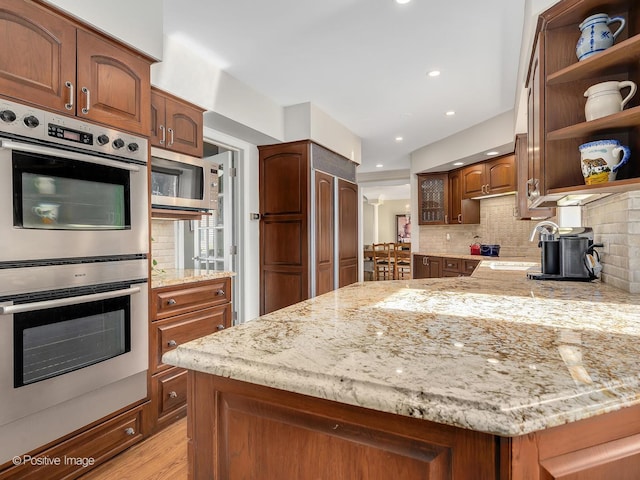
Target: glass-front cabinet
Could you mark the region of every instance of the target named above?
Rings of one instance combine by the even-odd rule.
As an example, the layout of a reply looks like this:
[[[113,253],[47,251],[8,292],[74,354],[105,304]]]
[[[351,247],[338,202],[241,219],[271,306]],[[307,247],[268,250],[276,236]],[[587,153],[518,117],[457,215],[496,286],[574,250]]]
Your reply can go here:
[[[419,225],[440,224],[448,224],[449,181],[447,173],[439,173],[437,174],[418,174],[418,203]]]

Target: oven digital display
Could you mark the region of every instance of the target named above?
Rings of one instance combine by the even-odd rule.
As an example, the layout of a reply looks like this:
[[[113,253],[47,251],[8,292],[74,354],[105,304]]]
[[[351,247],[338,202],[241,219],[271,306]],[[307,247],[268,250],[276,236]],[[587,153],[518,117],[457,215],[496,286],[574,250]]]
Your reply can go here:
[[[69,130],[64,130],[63,133],[63,138],[77,142],[80,142],[80,133],[78,132],[73,131]]]
[[[83,144],[88,145],[93,145],[93,135],[90,133],[78,131],[71,129],[66,128],[62,126],[50,123],[48,125],[48,135],[51,137],[55,137],[61,139]]]

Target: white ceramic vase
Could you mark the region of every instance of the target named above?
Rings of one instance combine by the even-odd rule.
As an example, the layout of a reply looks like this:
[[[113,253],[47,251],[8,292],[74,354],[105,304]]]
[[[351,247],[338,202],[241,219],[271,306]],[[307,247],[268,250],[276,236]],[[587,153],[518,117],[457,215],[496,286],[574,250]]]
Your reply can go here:
[[[630,81],[609,81],[593,85],[583,93],[587,100],[585,106],[585,117],[587,121],[593,120],[599,118],[618,112],[622,111],[624,107],[637,91],[637,87],[635,83]],[[620,90],[628,87],[631,90],[623,100]]]
[[[601,13],[586,18],[580,25],[581,35],[576,46],[576,54],[579,61],[585,60],[591,56],[612,46],[614,41],[625,26],[625,20],[621,17],[616,17],[610,18],[607,14]],[[608,24],[619,22],[620,24],[619,28],[612,34]]]

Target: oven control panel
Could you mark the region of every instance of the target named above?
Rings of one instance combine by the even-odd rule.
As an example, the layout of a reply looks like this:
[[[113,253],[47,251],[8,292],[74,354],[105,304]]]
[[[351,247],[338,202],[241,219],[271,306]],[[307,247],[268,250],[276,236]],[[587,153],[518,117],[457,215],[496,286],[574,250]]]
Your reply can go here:
[[[66,146],[85,151],[119,157],[125,159],[147,163],[147,139],[107,127],[94,124],[72,117],[68,117],[18,103],[0,99],[0,134],[19,135],[27,140],[34,140]]]

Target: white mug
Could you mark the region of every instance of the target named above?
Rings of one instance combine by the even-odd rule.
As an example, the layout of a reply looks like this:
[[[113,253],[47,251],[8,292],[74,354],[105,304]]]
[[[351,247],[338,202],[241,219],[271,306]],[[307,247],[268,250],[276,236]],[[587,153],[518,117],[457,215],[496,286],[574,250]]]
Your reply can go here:
[[[34,179],[34,184],[39,194],[55,194],[56,188],[55,179],[51,177],[45,177],[41,176]]]
[[[56,223],[58,216],[59,204],[47,203],[40,203],[32,208],[32,210],[35,214],[41,218],[42,223],[49,224]]]
[[[626,164],[630,157],[630,151],[629,147],[621,145],[619,141],[615,140],[601,140],[587,143],[580,145],[579,149],[581,156],[581,166],[586,185],[602,183],[609,181],[615,181],[617,172],[619,168]],[[621,153],[623,154],[621,159],[619,159]]]

